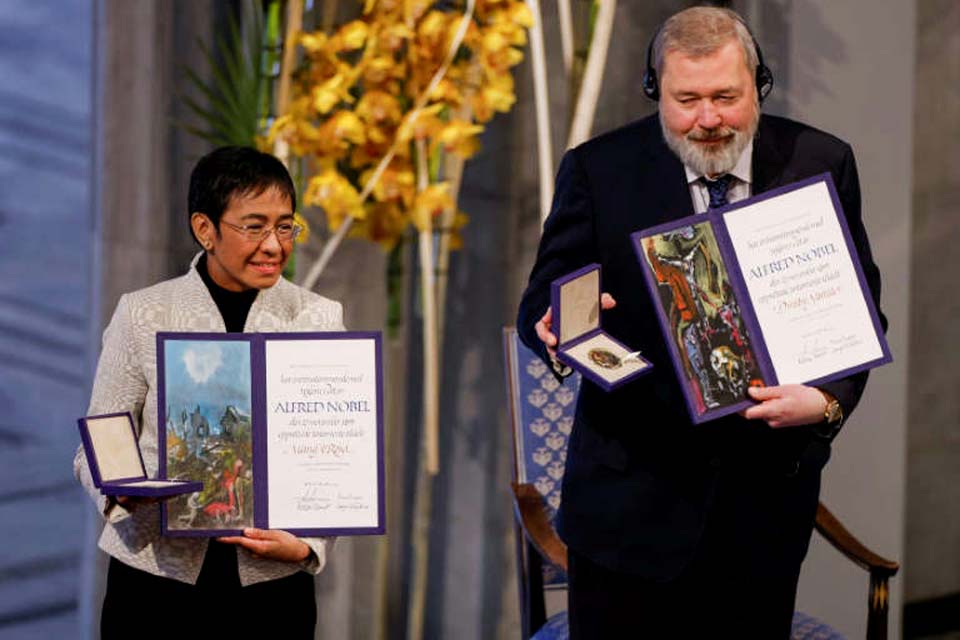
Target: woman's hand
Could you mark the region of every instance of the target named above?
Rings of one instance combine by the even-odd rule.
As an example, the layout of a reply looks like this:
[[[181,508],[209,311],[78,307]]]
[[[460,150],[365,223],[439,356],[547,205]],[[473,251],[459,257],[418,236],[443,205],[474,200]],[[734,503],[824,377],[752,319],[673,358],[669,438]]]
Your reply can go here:
[[[219,542],[243,546],[256,557],[288,562],[300,562],[307,559],[311,552],[310,547],[296,536],[283,530],[268,530],[253,528],[245,528],[242,536],[231,536],[218,538]]]

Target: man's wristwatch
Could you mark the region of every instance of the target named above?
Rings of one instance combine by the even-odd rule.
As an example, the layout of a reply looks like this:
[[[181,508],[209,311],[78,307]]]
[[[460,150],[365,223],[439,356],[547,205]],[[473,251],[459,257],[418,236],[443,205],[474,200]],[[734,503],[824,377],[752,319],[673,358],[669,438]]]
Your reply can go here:
[[[816,436],[830,440],[837,434],[843,421],[843,413],[842,408],[838,400],[831,394],[821,389],[820,392],[824,397],[826,401],[826,405],[824,411],[824,421],[811,425],[811,429]]]

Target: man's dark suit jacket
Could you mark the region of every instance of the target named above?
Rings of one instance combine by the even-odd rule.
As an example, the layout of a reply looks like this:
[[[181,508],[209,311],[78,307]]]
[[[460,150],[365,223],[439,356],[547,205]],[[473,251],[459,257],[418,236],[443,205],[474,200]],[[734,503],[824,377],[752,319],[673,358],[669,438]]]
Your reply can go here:
[[[551,281],[591,262],[602,265],[603,288],[617,300],[616,308],[603,312],[603,329],[655,363],[654,371],[608,394],[587,380],[582,385],[566,466],[558,528],[567,545],[602,566],[656,580],[674,579],[687,566],[703,541],[704,524],[718,486],[736,499],[723,502],[722,526],[714,527],[710,547],[723,549],[723,569],[745,576],[796,574],[808,547],[819,493],[820,471],[830,455],[830,444],[807,427],[771,429],[764,423],[734,415],[698,426],[692,424],[630,238],[632,232],[695,213],[683,166],[665,144],[656,114],[585,143],[566,154],[559,169],[551,214],[546,222],[534,268],[520,306],[518,326],[522,340],[550,362],[533,326],[548,308]],[[858,176],[851,147],[834,136],[783,118],[762,115],[754,143],[751,174],[753,195],[827,171],[831,172],[868,283],[879,310],[880,279],[862,222]],[[847,417],[860,399],[868,374],[863,373],[821,386],[838,398]]]

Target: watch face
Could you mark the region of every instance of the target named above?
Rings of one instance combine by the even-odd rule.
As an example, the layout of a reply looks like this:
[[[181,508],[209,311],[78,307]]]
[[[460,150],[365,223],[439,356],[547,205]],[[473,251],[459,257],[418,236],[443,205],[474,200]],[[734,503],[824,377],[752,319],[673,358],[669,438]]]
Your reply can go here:
[[[825,412],[825,416],[828,423],[833,424],[840,421],[842,417],[842,411],[838,401],[834,400],[828,404]]]

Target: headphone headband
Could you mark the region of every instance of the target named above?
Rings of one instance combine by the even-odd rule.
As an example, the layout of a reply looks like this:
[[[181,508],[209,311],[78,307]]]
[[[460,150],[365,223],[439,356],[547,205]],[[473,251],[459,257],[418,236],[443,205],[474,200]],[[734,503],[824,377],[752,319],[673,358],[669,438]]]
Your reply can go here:
[[[765,64],[760,46],[747,25],[738,15],[737,20],[746,28],[752,40],[757,57],[757,64],[755,74],[755,82],[757,89],[759,102],[763,102],[772,90],[774,82],[772,71]],[[642,80],[642,88],[645,95],[652,100],[656,101],[660,100],[659,79],[656,70],[653,65],[653,53],[654,45],[663,28],[662,24],[655,33],[648,46],[646,68]]]

